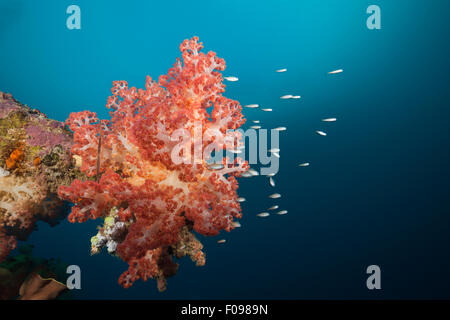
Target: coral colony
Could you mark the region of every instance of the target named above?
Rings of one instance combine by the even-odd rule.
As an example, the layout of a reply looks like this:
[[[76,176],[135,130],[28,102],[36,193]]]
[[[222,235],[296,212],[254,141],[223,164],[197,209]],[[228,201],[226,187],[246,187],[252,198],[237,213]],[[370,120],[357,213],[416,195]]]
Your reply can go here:
[[[195,37],[181,43],[182,60],[178,59],[172,69],[157,82],[148,77],[145,89],[128,88],[126,81],[114,82],[111,95],[106,106],[111,109],[111,120],[99,120],[95,113],[87,111],[71,114],[65,124],[49,119],[39,111],[20,104],[8,94],[0,93],[0,263],[16,246],[16,240],[26,240],[38,220],[44,220],[53,225],[64,216],[66,200],[74,203],[68,220],[72,222],[83,222],[89,219],[103,219],[103,226],[91,240],[91,253],[96,254],[105,246],[109,253],[119,257],[129,264],[129,269],[120,276],[119,283],[127,288],[139,279],[156,278],[159,290],[166,290],[166,278],[175,274],[178,266],[173,260],[187,255],[199,266],[206,264],[201,242],[196,239],[193,231],[203,235],[216,235],[222,230],[229,231],[239,224],[234,219],[242,217],[237,192],[238,184],[235,177],[249,170],[248,164],[240,158],[232,160],[223,157],[221,152],[229,147],[243,147],[240,132],[228,133],[245,123],[239,103],[222,96],[225,87],[221,73],[225,68],[225,61],[215,56],[215,52],[201,53],[202,45]],[[216,163],[210,163],[213,152]],[[211,114],[206,111],[212,107]]]
[[[4,260],[16,245],[16,240],[25,240],[32,231],[37,221],[42,220],[52,225],[57,223],[58,219],[64,218],[65,206],[64,201],[57,197],[57,189],[60,185],[69,184],[76,177],[81,177],[81,172],[76,168],[70,152],[72,141],[72,135],[65,127],[64,123],[48,119],[44,114],[19,103],[9,95],[0,92],[0,262]]]
[[[173,261],[173,257],[180,258],[187,255],[199,266],[205,265],[205,256],[202,250],[202,245],[194,236],[193,231],[206,236],[216,235],[222,230],[230,231],[235,227],[235,219],[242,217],[237,192],[238,184],[235,177],[248,170],[248,164],[238,157],[233,161],[223,157],[213,165],[207,161],[211,156],[210,145],[216,151],[227,149],[228,139],[223,137],[227,132],[238,128],[245,122],[239,103],[221,95],[225,90],[221,73],[225,68],[225,62],[213,52],[205,54],[200,51],[203,46],[196,37],[181,43],[182,60],[178,59],[173,67],[156,82],[147,76],[145,89],[128,88],[126,81],[113,82],[112,95],[106,104],[110,111],[111,120],[99,120],[95,113],[87,111],[72,113],[66,123],[73,132],[74,143],[71,150],[81,170],[88,178],[74,180],[69,186],[61,185],[58,190],[59,197],[74,204],[69,217],[70,222],[83,222],[89,219],[104,218],[104,225],[91,240],[91,253],[96,254],[105,246],[109,253],[119,257],[128,263],[129,267],[119,278],[119,283],[128,289],[137,279],[156,278],[159,291],[166,290],[166,278],[177,273],[178,264]],[[206,111],[212,106],[211,115]]]

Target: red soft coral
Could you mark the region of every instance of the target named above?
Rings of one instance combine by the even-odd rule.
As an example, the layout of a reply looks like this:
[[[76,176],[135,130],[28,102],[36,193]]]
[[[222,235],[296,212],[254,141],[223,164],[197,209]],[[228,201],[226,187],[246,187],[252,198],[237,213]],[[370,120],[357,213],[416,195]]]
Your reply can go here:
[[[224,163],[224,170],[210,170],[204,158],[190,163],[179,163],[173,160],[173,150],[180,142],[172,137],[181,130],[191,136],[187,150],[205,149],[213,143],[218,150],[225,148],[225,139],[219,138],[214,133],[225,133],[230,129],[236,129],[245,122],[239,102],[221,96],[225,89],[220,71],[225,70],[225,62],[212,52],[205,54],[200,51],[203,46],[196,37],[181,43],[182,60],[178,59],[173,68],[157,82],[147,77],[145,89],[128,88],[126,81],[113,82],[112,94],[106,105],[110,109],[111,121],[99,121],[96,114],[88,111],[71,114],[67,122],[74,135],[73,153],[82,159],[81,170],[98,181],[84,181],[76,180],[68,187],[60,187],[59,196],[75,203],[69,218],[72,222],[108,216],[110,212],[117,212],[118,219],[114,223],[126,223],[127,231],[123,237],[95,240],[94,244],[109,242],[109,249],[129,263],[129,269],[120,278],[120,283],[128,288],[137,279],[157,278],[159,289],[165,288],[165,277],[176,273],[176,266],[170,256],[186,254],[179,244],[187,239],[194,246],[188,250],[190,257],[200,265],[204,265],[204,255],[197,240],[185,234],[192,229],[203,235],[216,235],[222,230],[230,231],[233,227],[233,219],[241,217],[241,209],[237,199],[237,182],[234,176],[248,169],[246,162]],[[212,106],[213,110],[210,117],[206,109]]]

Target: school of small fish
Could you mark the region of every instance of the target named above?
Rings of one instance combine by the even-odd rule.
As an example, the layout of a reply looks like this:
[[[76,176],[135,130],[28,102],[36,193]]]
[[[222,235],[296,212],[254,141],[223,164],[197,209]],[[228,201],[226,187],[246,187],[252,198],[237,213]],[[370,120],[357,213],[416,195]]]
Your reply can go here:
[[[260,175],[255,169],[250,169],[242,174],[242,177],[253,177]],[[301,95],[294,95],[288,94],[279,97],[283,100],[294,99],[300,99]],[[209,170],[220,170],[225,167],[221,164],[209,164]],[[275,187],[274,173],[266,174],[269,179],[269,183],[271,187]],[[273,148],[268,151],[279,159],[280,157],[279,153],[280,149],[279,148]],[[252,120],[253,124],[259,124],[251,126],[252,129],[261,129],[260,120]],[[238,77],[232,76],[224,77],[224,79],[231,82],[235,82],[239,80]],[[320,119],[324,122],[328,123],[337,121],[337,118],[333,117]],[[277,193],[269,194],[269,199],[277,199],[281,198],[281,194]],[[246,108],[255,109],[260,107],[259,104],[249,104],[244,106]],[[256,215],[261,218],[265,218],[271,215],[267,212],[262,212]],[[342,73],[344,69],[338,69],[327,73],[331,75]],[[278,205],[274,205],[267,209],[267,211],[274,211],[280,208]],[[327,133],[321,130],[316,130],[316,133],[321,136],[327,136]],[[281,210],[275,213],[278,215],[285,215],[289,212],[286,210]],[[286,127],[281,126],[273,129],[277,131],[287,131]],[[281,69],[275,70],[275,72],[280,73],[288,72],[286,67]],[[305,162],[298,165],[300,167],[309,167],[311,163]],[[261,108],[262,111],[267,112],[272,112],[273,108]],[[240,153],[244,147],[230,151],[234,153]],[[233,222],[233,227],[241,227],[240,222]],[[241,197],[236,200],[241,203],[247,200]],[[225,238],[217,241],[219,243],[226,243]]]

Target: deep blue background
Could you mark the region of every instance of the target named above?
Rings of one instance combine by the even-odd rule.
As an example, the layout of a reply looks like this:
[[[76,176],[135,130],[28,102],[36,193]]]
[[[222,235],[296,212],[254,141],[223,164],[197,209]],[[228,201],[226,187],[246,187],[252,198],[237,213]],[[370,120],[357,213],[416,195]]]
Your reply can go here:
[[[126,80],[133,86],[144,87],[146,74],[156,78],[170,68],[179,54],[178,47],[182,40],[198,35],[208,49],[216,52],[227,61],[226,75],[237,75],[241,81],[227,84],[227,96],[238,100],[243,104],[256,103],[275,109],[272,113],[245,109],[248,120],[260,119],[266,129],[284,125],[289,129],[281,135],[281,166],[275,190],[283,195],[279,202],[266,197],[273,191],[263,176],[242,181],[239,194],[244,197],[242,227],[226,235],[226,245],[215,244],[220,237],[203,239],[207,256],[207,265],[198,269],[187,258],[182,260],[178,275],[169,280],[167,292],[158,293],[154,282],[138,282],[127,291],[117,284],[117,278],[126,267],[125,263],[104,253],[89,257],[89,239],[95,232],[96,222],[74,225],[64,222],[53,229],[42,223],[29,241],[36,245],[35,254],[49,258],[58,256],[67,263],[80,265],[83,273],[82,291],[77,292],[77,298],[164,298],[263,298],[280,299],[317,298],[450,298],[449,249],[450,214],[449,181],[450,139],[449,59],[450,1],[401,0],[389,1],[296,0],[288,1],[184,1],[0,0],[0,90],[12,93],[17,99],[46,113],[49,117],[64,120],[70,112],[90,109],[106,117],[105,103],[113,80]],[[365,268],[372,264],[380,265],[382,272],[382,291],[367,291]],[[66,7],[71,4],[80,5],[82,12],[82,30],[72,32],[66,28]],[[371,4],[380,5],[382,13],[382,30],[366,29],[366,8]],[[289,211],[288,215],[262,219],[254,216],[276,202]],[[300,94],[303,99],[283,101],[278,98],[285,94]],[[327,124],[319,121],[325,117],[338,117],[338,122]],[[345,70],[342,74],[331,76],[326,72],[341,68]],[[326,130],[328,137],[316,136],[315,130]],[[289,71],[280,75],[273,70],[287,67]],[[297,167],[301,162],[311,162],[310,168]]]

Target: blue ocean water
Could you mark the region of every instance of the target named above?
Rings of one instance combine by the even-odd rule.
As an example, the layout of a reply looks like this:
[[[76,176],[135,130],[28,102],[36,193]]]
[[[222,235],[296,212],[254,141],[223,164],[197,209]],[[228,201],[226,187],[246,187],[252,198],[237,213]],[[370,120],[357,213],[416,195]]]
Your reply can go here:
[[[370,0],[215,1],[190,1],[48,0],[44,1],[0,0],[0,91],[11,92],[17,100],[44,111],[49,117],[64,121],[72,111],[91,110],[107,118],[105,105],[113,80],[127,80],[130,85],[144,87],[146,74],[155,78],[167,72],[180,54],[178,47],[182,41],[195,35],[205,44],[205,50],[213,50],[228,63],[224,74],[239,76],[239,82],[227,84],[226,95],[244,104],[257,103],[275,110],[271,113],[245,109],[248,120],[260,120],[265,128],[288,127],[280,136],[280,170],[276,177],[276,189],[270,187],[265,177],[241,179],[239,194],[248,199],[243,205],[242,228],[214,238],[202,238],[208,260],[204,267],[197,267],[187,258],[181,260],[178,275],[169,279],[167,292],[158,293],[154,281],[136,283],[130,290],[117,285],[117,278],[127,268],[125,263],[104,253],[91,257],[89,238],[96,233],[96,222],[72,225],[66,221],[53,228],[41,223],[28,241],[35,245],[35,255],[49,258],[58,257],[66,263],[80,265],[82,272],[82,289],[74,293],[78,299],[323,299],[450,298],[449,254],[450,210],[449,186],[450,136],[449,58],[450,2],[446,0]],[[283,196],[277,203],[289,214],[261,219],[255,215],[276,202],[266,197],[275,190]],[[366,267],[373,264],[380,265],[382,289],[369,291],[366,286]],[[73,3],[81,7],[82,30],[68,30],[66,8]],[[381,7],[382,30],[368,30],[366,9],[371,3]],[[302,95],[300,100],[279,100],[285,93]],[[326,116],[339,118],[336,123],[321,123]],[[345,69],[340,75],[327,75],[328,70]],[[328,132],[326,137],[317,136],[316,129]],[[226,245],[217,245],[216,240],[225,237]],[[301,162],[311,162],[308,168],[297,167]],[[274,73],[279,68],[289,68],[287,73]]]

